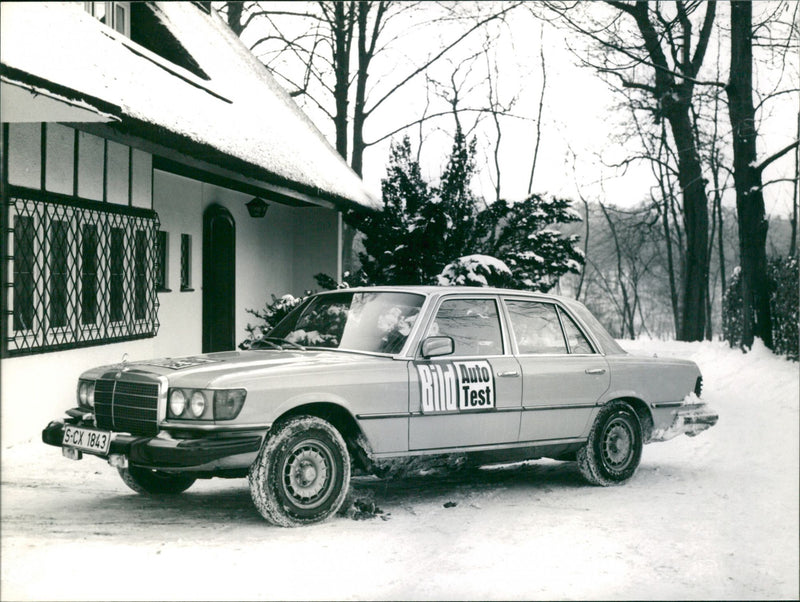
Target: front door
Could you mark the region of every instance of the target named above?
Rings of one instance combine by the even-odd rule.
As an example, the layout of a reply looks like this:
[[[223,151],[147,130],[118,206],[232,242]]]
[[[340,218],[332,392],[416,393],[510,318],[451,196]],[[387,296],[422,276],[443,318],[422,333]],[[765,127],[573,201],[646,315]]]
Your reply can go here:
[[[454,339],[455,349],[453,355],[428,359],[418,359],[409,365],[409,446],[411,450],[438,449],[510,443],[517,442],[520,422],[522,380],[520,366],[510,352],[502,335],[497,300],[491,297],[475,298],[449,298],[442,301],[426,336],[449,336]]]
[[[212,205],[204,212],[203,234],[203,353],[232,350],[235,348],[235,223],[229,211],[220,205]]]

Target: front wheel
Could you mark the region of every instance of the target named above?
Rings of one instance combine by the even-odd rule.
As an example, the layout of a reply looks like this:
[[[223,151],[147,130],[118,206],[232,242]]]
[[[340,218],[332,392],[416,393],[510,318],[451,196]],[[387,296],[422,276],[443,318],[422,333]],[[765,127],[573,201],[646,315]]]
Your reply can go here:
[[[255,506],[264,518],[278,526],[291,527],[323,521],[338,511],[344,502],[348,490],[350,477],[350,459],[346,444],[338,430],[325,420],[314,416],[299,416],[287,420],[278,426],[269,436],[261,452],[249,471],[250,492]]]
[[[129,466],[125,468],[118,468],[118,472],[126,485],[138,493],[155,495],[164,494],[178,494],[186,490],[195,482],[195,478],[188,475],[167,473],[135,466]]]
[[[587,444],[578,451],[577,458],[580,471],[586,480],[591,484],[605,486],[623,483],[632,477],[638,467],[641,457],[643,442],[641,424],[634,410],[626,402],[616,401],[604,406],[599,412],[590,432]]]

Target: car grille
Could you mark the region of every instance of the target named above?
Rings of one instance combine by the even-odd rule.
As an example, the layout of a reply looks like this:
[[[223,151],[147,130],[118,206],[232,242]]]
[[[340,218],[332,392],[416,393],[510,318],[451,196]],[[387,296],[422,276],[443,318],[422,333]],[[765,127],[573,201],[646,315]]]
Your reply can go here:
[[[158,405],[159,385],[155,383],[145,383],[102,379],[96,381],[95,396],[95,414],[98,427],[116,431],[126,432],[136,435],[146,435],[153,436],[158,433]]]

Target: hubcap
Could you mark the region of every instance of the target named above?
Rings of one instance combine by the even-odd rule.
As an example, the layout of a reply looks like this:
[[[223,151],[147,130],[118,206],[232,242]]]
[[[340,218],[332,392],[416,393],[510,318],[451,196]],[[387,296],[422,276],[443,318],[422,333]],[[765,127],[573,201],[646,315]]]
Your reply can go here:
[[[324,445],[315,441],[306,441],[297,445],[288,456],[283,468],[283,480],[284,490],[288,497],[297,505],[309,508],[321,504],[326,498],[330,491],[334,470],[330,452]]]
[[[632,430],[628,422],[622,418],[618,417],[611,421],[607,426],[603,440],[603,458],[606,465],[615,470],[622,470],[628,466],[632,460],[633,454],[633,442],[634,438]]]

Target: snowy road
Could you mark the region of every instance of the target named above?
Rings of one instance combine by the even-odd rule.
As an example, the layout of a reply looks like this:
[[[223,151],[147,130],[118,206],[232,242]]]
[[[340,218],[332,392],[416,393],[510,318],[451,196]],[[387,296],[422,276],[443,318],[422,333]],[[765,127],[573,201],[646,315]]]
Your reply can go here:
[[[597,488],[584,485],[574,465],[546,461],[389,480],[358,478],[354,483],[355,498],[372,500],[384,513],[360,522],[344,516],[318,526],[288,530],[268,526],[252,507],[245,480],[199,482],[184,495],[160,501],[136,495],[125,487],[112,468],[93,458],[72,463],[36,440],[2,449],[2,599],[409,599],[540,599],[549,598],[672,599],[798,598],[798,366],[758,350],[746,357],[719,344],[638,343],[623,343],[627,348],[695,359],[705,374],[705,399],[721,413],[720,424],[693,440],[686,437],[645,447],[642,464],[635,478],[623,487]]]

